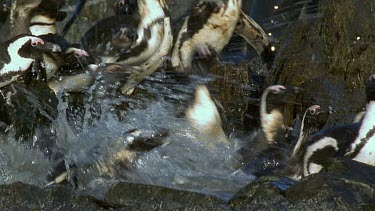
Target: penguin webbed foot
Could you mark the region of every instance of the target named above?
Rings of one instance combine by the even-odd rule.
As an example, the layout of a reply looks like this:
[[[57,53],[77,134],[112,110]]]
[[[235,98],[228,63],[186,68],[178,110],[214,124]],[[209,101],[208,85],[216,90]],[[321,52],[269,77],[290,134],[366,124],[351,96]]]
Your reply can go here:
[[[72,162],[68,164],[65,162],[67,161],[63,160],[62,160],[55,165],[52,170],[49,171],[47,175],[46,180],[48,183],[44,186],[46,187],[50,187],[57,184],[69,184],[74,188],[78,187],[77,172],[76,165]],[[69,169],[68,171],[67,169],[67,165],[68,165]]]

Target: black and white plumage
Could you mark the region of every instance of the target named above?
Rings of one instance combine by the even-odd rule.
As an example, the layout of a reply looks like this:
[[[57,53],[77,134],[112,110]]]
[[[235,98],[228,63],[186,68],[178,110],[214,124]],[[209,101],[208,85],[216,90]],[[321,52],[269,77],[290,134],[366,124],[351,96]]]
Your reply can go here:
[[[213,50],[219,54],[229,41],[236,27],[237,22],[241,12],[241,0],[226,0],[228,1],[212,0],[207,1],[201,0],[192,9],[190,14],[185,19],[177,38],[173,48],[171,61],[172,67],[179,68],[183,70],[191,68],[194,55],[200,51],[207,52]]]
[[[366,113],[362,121],[350,124],[337,126],[322,130],[308,137],[302,144],[300,149],[289,162],[286,168],[280,171],[279,173],[295,179],[300,179],[309,175],[319,172],[329,165],[331,157],[348,157],[353,159],[370,165],[374,165],[373,150],[375,127],[375,107],[374,82],[375,77],[371,76],[370,81],[366,88],[368,103]]]
[[[305,138],[314,133],[322,129],[326,123],[328,119],[328,117],[330,113],[326,111],[323,111],[319,105],[313,105],[308,108],[305,112],[302,118],[299,135],[291,156],[292,158],[299,150],[301,145]]]
[[[369,81],[366,87],[367,100],[368,102],[365,115],[364,115],[358,136],[354,142],[351,145],[348,152],[344,155],[351,158],[354,160],[374,166],[375,166],[375,74],[370,76]]]
[[[60,10],[64,5],[65,4],[65,0],[42,0],[39,5],[35,8],[31,18],[30,20],[30,24],[29,29],[32,35],[39,36],[39,35],[52,34],[57,34],[57,27],[56,22],[58,22],[64,20],[66,16],[66,13]]]
[[[9,40],[4,43],[0,44],[0,88],[5,86],[19,79],[25,72],[31,68],[36,59],[39,55],[36,49],[36,47],[40,45],[44,45],[44,41],[38,37],[29,35],[19,35]]]
[[[137,83],[141,81],[146,77],[154,72],[164,61],[164,57],[167,56],[172,46],[173,36],[172,38],[170,19],[168,12],[168,8],[164,0],[138,0],[136,7],[137,9],[135,13],[113,16],[99,22],[82,37],[81,42],[90,54],[97,55],[102,63],[110,64],[114,63],[127,66],[135,66],[134,70],[138,70],[130,74],[121,90],[122,94],[129,94]],[[133,2],[125,1],[125,4]]]

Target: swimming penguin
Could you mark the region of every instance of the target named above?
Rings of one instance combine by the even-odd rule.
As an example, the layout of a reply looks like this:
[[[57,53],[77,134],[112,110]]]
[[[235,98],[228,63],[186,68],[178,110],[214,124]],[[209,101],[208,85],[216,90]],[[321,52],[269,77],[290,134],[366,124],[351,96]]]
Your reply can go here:
[[[165,144],[164,140],[167,135],[168,137],[168,130],[162,129],[158,131],[146,132],[136,129],[132,129],[124,133],[124,135],[114,140],[97,143],[88,143],[88,146],[79,149],[76,154],[57,163],[57,164],[53,170],[49,172],[47,178],[48,182],[47,186],[64,182],[68,179],[72,180],[73,186],[76,186],[79,178],[80,174],[86,174],[94,171],[99,176],[113,177],[117,175],[121,175],[121,171],[126,170],[130,170],[132,166],[141,155]]]
[[[185,115],[190,124],[201,133],[209,137],[209,141],[208,145],[228,144],[229,141],[222,127],[222,123],[220,115],[214,102],[210,95],[209,91],[206,86],[200,85],[196,87],[195,93],[194,102],[186,111]]]
[[[1,44],[0,45],[0,88],[10,84],[16,80],[19,80],[24,73],[31,68],[37,56],[36,48],[41,45],[45,45],[45,41],[38,37],[29,35],[19,35]],[[54,49],[57,51],[60,49]]]
[[[372,143],[373,115],[373,102],[375,99],[373,94],[375,90],[373,84],[371,76],[370,81],[366,88],[368,101],[367,110],[364,118],[362,121],[350,124],[336,126],[319,131],[308,137],[301,145],[300,149],[290,160],[285,168],[275,172],[298,180],[311,174],[317,173],[319,172],[329,165],[331,157],[344,157],[355,158],[371,165],[372,164],[370,153],[366,152],[365,151],[371,148],[363,147],[368,143]],[[362,159],[358,157],[363,156]]]
[[[285,138],[286,130],[283,113],[284,107],[290,100],[292,96],[299,92],[298,87],[287,87],[280,85],[274,85],[267,88],[262,94],[260,102],[260,127],[253,137],[250,144],[248,141],[239,151],[239,153],[242,157],[242,162],[246,165],[240,170],[258,175],[269,173],[274,169],[284,164],[288,159],[288,152],[289,144]]]
[[[236,27],[237,22],[241,12],[241,0],[229,0],[225,1],[215,0],[201,0],[193,7],[190,14],[185,19],[182,28],[180,30],[173,48],[171,61],[172,67],[181,69],[178,69],[184,71],[191,68],[194,55],[197,53],[214,51],[220,53],[224,47],[229,41]]]

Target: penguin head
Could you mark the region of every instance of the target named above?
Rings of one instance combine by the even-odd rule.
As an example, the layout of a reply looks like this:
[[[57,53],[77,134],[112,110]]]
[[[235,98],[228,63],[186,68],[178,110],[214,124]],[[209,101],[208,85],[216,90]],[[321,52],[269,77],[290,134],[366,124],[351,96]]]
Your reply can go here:
[[[370,75],[366,85],[366,90],[367,102],[369,103],[371,101],[375,101],[375,74],[371,74],[373,75]]]
[[[269,92],[267,96],[266,102],[267,108],[267,113],[274,109],[280,109],[282,108],[291,101],[293,96],[299,92],[299,88],[297,87],[288,87],[280,85],[274,85],[269,87],[265,90]]]
[[[42,46],[46,43],[40,38],[35,36],[27,35],[20,35],[8,41],[7,40],[8,48],[7,46],[8,53],[11,58],[21,57],[26,58],[35,58],[36,56],[37,51],[35,50],[40,46]]]
[[[307,109],[306,114],[304,120],[304,128],[309,131],[307,132],[310,134],[315,132],[323,128],[325,125],[327,121],[330,114],[330,111],[327,109],[322,109],[321,106],[317,105],[312,105],[314,106],[311,106]]]
[[[127,14],[128,15],[132,14],[138,9],[137,0],[119,0],[116,2],[115,9],[115,14],[118,15],[123,15]]]

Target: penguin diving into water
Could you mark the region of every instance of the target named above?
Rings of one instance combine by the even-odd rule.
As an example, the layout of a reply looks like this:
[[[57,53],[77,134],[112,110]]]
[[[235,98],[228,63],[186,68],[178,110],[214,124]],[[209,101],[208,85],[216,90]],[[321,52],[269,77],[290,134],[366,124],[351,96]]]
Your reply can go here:
[[[200,132],[208,137],[209,141],[208,145],[229,144],[229,141],[222,127],[222,123],[220,115],[207,87],[203,85],[196,86],[196,88],[194,101],[191,107],[188,108],[185,115],[190,124]]]
[[[120,137],[118,137],[114,140],[104,140],[100,142],[89,143],[77,150],[75,150],[73,155],[57,163],[57,164],[53,170],[49,172],[47,178],[48,182],[47,186],[64,182],[68,179],[74,187],[80,182],[79,177],[94,171],[100,176],[113,177],[117,175],[121,175],[121,171],[130,171],[133,165],[142,154],[146,153],[156,148],[166,144],[164,140],[168,134],[168,130],[162,129],[157,131],[147,132],[136,129],[128,130]]]
[[[298,87],[288,87],[281,85],[274,85],[267,88],[263,93],[260,100],[260,128],[255,133],[251,140],[242,143],[238,152],[242,157],[242,163],[245,165],[240,169],[246,173],[254,174],[257,176],[269,173],[274,169],[285,164],[288,159],[288,154],[289,144],[285,137],[286,131],[286,126],[284,122],[284,115],[283,115],[285,106],[295,94],[299,92]]]

